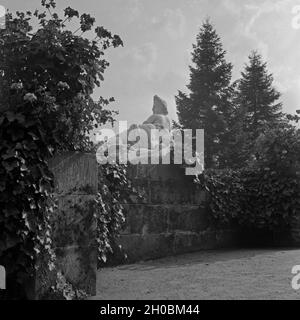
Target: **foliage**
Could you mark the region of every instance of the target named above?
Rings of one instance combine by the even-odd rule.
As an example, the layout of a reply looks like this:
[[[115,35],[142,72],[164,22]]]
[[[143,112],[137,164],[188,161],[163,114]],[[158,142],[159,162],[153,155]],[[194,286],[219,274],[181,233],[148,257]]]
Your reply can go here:
[[[286,118],[281,109],[283,105],[279,102],[280,94],[273,86],[273,76],[268,72],[266,63],[262,62],[262,57],[256,52],[252,52],[249,57],[249,62],[245,67],[240,79],[231,84],[232,65],[225,60],[226,52],[223,48],[220,39],[211,23],[207,19],[203,24],[197,37],[196,42],[193,46],[192,59],[193,64],[190,68],[190,81],[187,87],[190,93],[179,92],[176,98],[177,111],[179,124],[182,128],[197,129],[205,129],[205,168],[242,168],[253,156],[251,151],[258,136],[276,125],[287,124],[288,120],[295,120]]]
[[[256,159],[249,163],[251,167],[257,168],[263,168],[270,171],[276,171],[277,174],[281,176],[293,175],[299,167],[300,162],[300,131],[294,127],[285,125],[283,126],[279,126],[269,130],[262,134],[256,139],[252,153],[256,155]]]
[[[294,128],[286,129],[275,128],[258,138],[255,145],[255,150],[258,157],[250,164],[244,168],[236,170],[208,170],[198,179],[198,183],[204,185],[210,196],[210,207],[213,218],[217,224],[221,224],[236,223],[242,226],[275,230],[289,225],[291,219],[300,209],[300,136],[299,131]]]
[[[87,296],[85,292],[81,290],[75,289],[73,287],[66,279],[61,272],[57,272],[56,281],[56,282],[55,286],[53,286],[43,295],[42,299],[45,300],[83,300],[88,297]]]
[[[244,117],[244,129],[247,131],[252,131],[255,137],[255,138],[262,132],[262,128],[265,128],[267,123],[271,126],[278,123],[282,116],[281,110],[282,104],[277,100],[280,98],[280,94],[273,86],[273,76],[267,72],[267,64],[262,61],[261,55],[254,51],[249,55],[249,65],[246,65],[238,86],[239,94],[239,102],[242,107],[246,109]]]
[[[219,37],[210,22],[207,19],[203,24],[197,37],[196,43],[193,47],[192,58],[193,66],[190,66],[190,82],[187,87],[190,91],[188,95],[180,91],[176,97],[177,112],[180,124],[183,128],[192,129],[205,129],[205,164],[208,169],[215,165],[216,159],[221,157],[220,153],[227,140],[226,133],[228,129],[228,123],[227,118],[231,113],[231,104],[230,100],[231,92],[230,82],[231,78],[232,65],[226,62],[225,57],[226,52],[223,48]]]
[[[237,87],[235,93],[235,101],[236,109],[234,118],[234,122],[232,126],[232,137],[234,137],[229,156],[231,165],[237,167],[242,167],[245,161],[249,160],[253,155],[252,150],[254,143],[258,136],[274,126],[279,126],[285,122],[283,113],[281,112],[282,104],[278,101],[280,94],[273,86],[273,76],[267,72],[267,64],[262,61],[261,55],[254,51],[249,55],[249,64],[246,65],[241,77],[237,82]]]
[[[0,120],[1,125],[0,130],[1,141],[0,150],[1,161],[0,166],[1,185],[0,202],[0,262],[8,271],[8,286],[22,295],[21,284],[28,280],[28,277],[32,274],[36,255],[43,251],[50,256],[49,267],[53,269],[53,253],[51,249],[51,243],[49,218],[55,207],[54,202],[50,194],[52,189],[52,175],[45,160],[50,154],[46,141],[45,134],[38,118],[32,117],[24,112],[8,112],[2,113]]]
[[[97,233],[98,251],[99,265],[103,265],[107,262],[109,254],[112,254],[116,245],[116,241],[125,222],[124,209],[123,204],[127,203],[131,196],[140,196],[133,186],[127,176],[127,165],[115,164],[108,164],[104,165],[101,165],[101,170],[99,170],[99,178],[97,202],[98,203],[97,226],[98,224]]]
[[[209,205],[210,213],[214,223],[218,226],[227,225],[231,223],[236,217],[242,214],[242,207],[240,201],[243,190],[243,185],[241,181],[240,177],[237,172],[229,169],[219,170],[213,169],[209,169],[204,171],[201,175],[197,177],[196,182],[201,185],[205,187],[209,195]]]
[[[104,109],[112,99],[100,98],[97,103],[90,98],[95,86],[99,86],[108,63],[103,57],[106,48],[122,45],[122,40],[102,27],[93,28],[95,19],[87,14],[80,15],[77,11],[69,7],[64,10],[65,19],[60,19],[54,11],[55,1],[42,0],[44,11],[26,12],[17,12],[15,17],[8,13],[5,29],[0,30],[0,83],[1,87],[0,126],[0,262],[8,271],[8,285],[12,290],[11,294],[14,298],[26,295],[20,290],[34,271],[34,262],[38,254],[42,252],[49,255],[49,267],[53,268],[54,255],[51,246],[51,229],[48,221],[55,207],[51,194],[53,183],[52,174],[48,168],[47,159],[60,150],[91,150],[92,145],[88,133],[100,124],[113,119],[113,113]],[[73,32],[67,29],[65,23],[74,18],[79,18],[79,28]],[[81,35],[94,29],[95,38],[91,41]],[[34,18],[38,23],[38,29],[33,31]],[[82,33],[77,36],[77,30]]]
[[[300,111],[300,110],[296,110],[296,114],[294,115],[288,114],[286,115],[287,121],[289,121],[297,123],[300,121],[300,115],[299,117]]]

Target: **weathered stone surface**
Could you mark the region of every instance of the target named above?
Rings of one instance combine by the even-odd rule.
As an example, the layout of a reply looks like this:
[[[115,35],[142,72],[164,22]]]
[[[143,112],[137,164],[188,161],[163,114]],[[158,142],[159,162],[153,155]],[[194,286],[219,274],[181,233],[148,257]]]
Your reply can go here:
[[[206,198],[205,191],[193,183],[193,178],[185,175],[184,169],[177,165],[138,165],[134,166],[129,166],[128,175],[136,189],[143,195],[143,198],[132,197],[132,203],[139,203],[164,204],[172,203],[189,204],[204,204]]]
[[[233,246],[236,242],[236,233],[232,230],[217,230],[211,227],[206,208],[206,195],[204,190],[195,186],[192,177],[185,176],[185,172],[183,168],[177,165],[138,165],[129,167],[129,175],[135,187],[145,195],[144,199],[133,198],[131,203],[124,205],[125,209],[126,222],[118,243],[122,248],[121,252],[117,247],[113,256],[108,263],[112,265],[162,257],[169,255],[204,249],[211,249],[223,246]],[[127,254],[127,260],[123,257]]]
[[[147,233],[152,233],[171,232],[177,230],[200,231],[206,229],[208,226],[207,216],[204,207],[196,205],[188,205],[164,204],[160,205],[146,204],[127,204],[129,205],[124,205],[125,211],[126,222],[124,227],[123,234],[136,233],[144,234]]]
[[[135,196],[131,198],[131,203],[139,203],[166,204],[170,203],[189,204],[204,204],[206,200],[206,195],[204,190],[189,182],[181,182],[177,180],[170,179],[163,181],[154,181],[147,179],[135,179],[132,181],[136,189],[143,197],[138,198]]]
[[[169,179],[180,181],[187,179],[188,180],[192,180],[192,178],[185,175],[185,169],[178,165],[171,164],[167,165],[161,164],[148,164],[146,165],[140,164],[136,165],[130,165],[128,168],[128,176],[132,179],[148,179],[151,181],[166,181]]]
[[[224,231],[208,230],[199,232],[185,231],[177,231],[160,233],[136,234],[129,234],[121,236],[118,242],[122,248],[120,252],[116,247],[114,256],[110,260],[109,265],[115,265],[125,263],[131,263],[142,260],[152,259],[194,251],[236,246],[236,234],[234,230],[222,230]]]
[[[193,205],[187,206],[183,206],[173,205],[169,207],[168,224],[169,230],[176,230],[193,231],[195,232],[205,230],[210,226],[208,221],[207,214],[204,207]]]
[[[76,152],[70,152],[57,156],[49,161],[50,167],[54,174],[55,180],[55,192],[59,194],[93,194],[97,192],[97,164],[96,160],[95,155]]]
[[[49,289],[55,283],[57,271],[61,271],[65,277],[75,288],[84,290],[87,294],[94,295],[96,290],[97,251],[96,242],[96,221],[94,215],[95,206],[94,197],[97,191],[98,178],[97,167],[95,156],[89,154],[73,153],[67,153],[50,160],[50,163],[55,176],[56,191],[56,195],[58,199],[58,208],[53,214],[51,218],[53,237],[53,247],[56,253],[57,260],[56,262],[57,270],[50,273],[42,258],[36,262],[36,266],[40,266],[34,278],[30,280],[27,287],[28,297],[31,299],[40,299]]]
[[[149,191],[149,202],[158,204],[165,203],[195,204],[199,204],[204,202],[205,191],[197,189],[196,185],[191,184],[193,183],[182,182],[170,179],[170,180],[162,182],[160,181],[153,181],[148,185]]]
[[[58,209],[53,215],[52,221],[53,237],[53,243],[56,252],[58,269],[62,271],[67,280],[71,282],[76,288],[84,290],[87,293],[93,295],[96,291],[97,250],[96,243],[96,220],[94,216],[95,208],[94,196],[97,192],[98,178],[98,169],[95,156],[90,154],[72,153],[68,153],[52,159],[51,163],[55,176],[56,186],[56,190],[58,197]]]
[[[56,246],[58,247],[74,245],[87,246],[91,246],[95,245],[96,237],[96,221],[94,217],[95,207],[94,195],[79,195],[74,195],[58,196],[58,210],[53,214],[52,223],[53,240]]]
[[[264,231],[242,230],[236,226],[227,229],[215,227],[209,218],[208,204],[209,200],[204,190],[195,186],[192,177],[187,177],[183,168],[177,165],[137,165],[129,167],[129,177],[132,181],[134,186],[145,195],[143,201],[135,196],[130,204],[126,204],[126,223],[121,237],[118,242],[123,248],[120,252],[116,247],[114,256],[110,260],[110,264],[126,263],[162,257],[169,255],[194,251],[236,246],[273,245],[300,246],[300,215],[294,218],[289,229],[273,233]],[[128,260],[124,259],[124,254],[128,255]]]
[[[172,254],[172,247],[174,236],[174,234],[170,233],[163,233],[159,234],[147,234],[143,235],[139,234],[134,234],[121,236],[120,241],[123,251],[127,254],[127,259],[122,262],[132,262],[140,260],[144,260],[162,257],[167,255]]]
[[[199,232],[183,231],[175,232],[174,247],[173,249],[176,254],[180,253],[184,253],[188,251],[206,250],[219,248],[230,247],[236,246],[237,244],[235,231],[231,229],[226,230],[211,230],[207,229],[207,230]]]
[[[166,112],[168,113],[167,109],[167,105],[166,101],[161,98],[157,95],[154,95],[153,100],[153,108],[155,108],[162,114],[164,114]]]
[[[83,290],[91,295],[96,295],[96,281],[97,259],[97,250],[96,246],[90,246],[86,247],[82,246],[70,246],[68,247],[64,247],[56,248],[57,262],[58,267],[66,277],[74,286],[75,288]]]

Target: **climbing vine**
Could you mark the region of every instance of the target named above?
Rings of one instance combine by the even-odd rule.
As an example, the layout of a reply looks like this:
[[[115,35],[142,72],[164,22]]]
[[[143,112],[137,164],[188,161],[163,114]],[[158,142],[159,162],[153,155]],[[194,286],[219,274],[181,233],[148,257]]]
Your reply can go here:
[[[96,199],[97,205],[97,234],[99,266],[103,265],[108,261],[108,257],[113,254],[117,244],[117,239],[125,223],[125,209],[123,204],[130,202],[132,196],[141,197],[143,196],[133,187],[131,182],[127,175],[127,165],[115,164],[108,164],[102,165],[99,171],[99,175],[98,194]],[[123,253],[126,257],[126,252]]]
[[[64,17],[60,18],[55,11],[56,3],[52,0],[41,0],[42,10],[19,12],[14,16],[10,13],[6,17],[6,27],[0,30],[0,142],[0,264],[6,266],[8,286],[4,298],[25,298],[24,283],[33,276],[37,255],[47,256],[47,264],[50,269],[54,268],[55,256],[52,249],[51,228],[49,222],[51,214],[55,208],[55,202],[51,195],[53,188],[53,176],[46,161],[56,153],[66,150],[92,151],[92,143],[89,137],[89,132],[100,124],[113,120],[114,113],[105,108],[114,98],[106,99],[101,97],[95,102],[91,96],[95,87],[104,80],[103,74],[109,63],[103,58],[106,48],[123,45],[120,37],[112,34],[103,27],[94,27],[95,19],[88,14],[81,13],[69,7],[64,10]],[[71,20],[78,20],[78,29],[70,30],[67,26]],[[89,32],[89,37],[83,36]],[[33,25],[39,26],[34,30]]]

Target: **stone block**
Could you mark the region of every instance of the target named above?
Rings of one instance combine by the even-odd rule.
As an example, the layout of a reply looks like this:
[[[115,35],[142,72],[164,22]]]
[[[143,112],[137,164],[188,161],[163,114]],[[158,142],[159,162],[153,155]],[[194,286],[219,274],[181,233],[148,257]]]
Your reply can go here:
[[[129,177],[137,190],[142,190],[145,196],[143,201],[137,198],[133,198],[131,203],[124,205],[126,221],[121,237],[117,241],[113,256],[109,258],[108,266],[123,263],[130,263],[142,260],[159,258],[164,256],[202,250],[236,245],[236,234],[234,230],[217,230],[212,228],[207,209],[207,199],[205,190],[195,185],[191,176],[186,176],[184,168],[177,165],[138,165],[129,167]],[[120,251],[117,245],[122,246]]]
[[[96,284],[97,262],[97,250],[96,246],[89,246],[85,247],[81,246],[70,246],[68,247],[64,247],[56,248],[57,263],[58,269],[62,271],[62,272],[66,278],[76,289],[80,289],[91,295],[96,295]]]
[[[126,220],[125,225],[125,230],[129,233],[137,233],[141,234],[166,232],[168,227],[168,208],[164,206],[158,205],[129,204],[125,206],[126,210],[125,215]]]
[[[53,245],[57,247],[76,245],[81,246],[90,246],[95,245],[96,239],[96,221],[94,217],[95,209],[94,195],[67,195],[58,197],[58,210],[53,214],[52,221]]]
[[[138,234],[122,235],[118,242],[121,245],[123,254],[122,257],[117,263],[130,263],[138,261],[143,260],[153,259],[162,257],[167,256],[173,253],[172,250],[174,234],[170,233],[164,233],[160,234],[143,234],[145,235]],[[117,261],[111,261],[112,265]],[[124,257],[124,253],[126,253],[126,260]]]
[[[207,230],[199,232],[185,231],[180,231],[166,232],[157,234],[153,233],[143,234],[131,234],[121,235],[117,243],[122,247],[121,251],[116,247],[113,255],[109,260],[108,266],[129,263],[133,263],[139,261],[159,258],[167,256],[191,252],[201,250],[205,250],[228,247],[234,247],[237,243],[237,235],[235,231],[230,229],[221,231],[207,229]]]
[[[93,194],[97,192],[97,186],[98,182],[97,175],[97,164],[95,155],[76,152],[70,152],[68,153],[64,153],[53,158],[49,160],[49,165],[54,174],[55,182],[55,192],[59,194]]]
[[[190,231],[196,232],[207,229],[209,225],[207,214],[204,207],[193,205],[179,206],[175,205],[173,206],[169,206],[168,225],[168,230],[171,231],[177,230]]]
[[[145,233],[154,233],[171,232],[177,230],[201,231],[207,228],[209,224],[205,208],[197,205],[187,205],[165,204],[158,205],[150,204],[145,205],[143,204],[128,204],[124,205],[126,222],[124,227],[123,234],[134,233],[144,234]]]
[[[98,179],[97,166],[95,155],[77,153],[65,153],[50,160],[49,163],[53,171],[55,179],[55,192],[58,199],[58,207],[51,217],[51,221],[53,236],[53,247],[56,253],[56,268],[55,272],[49,272],[47,265],[43,265],[45,262],[42,256],[35,264],[39,267],[34,277],[28,281],[26,289],[28,299],[40,299],[55,283],[57,271],[61,271],[67,280],[77,289],[83,290],[88,294],[93,296],[96,292],[97,250],[96,243],[96,221],[94,214],[96,209],[95,204],[94,197],[97,191]]]
[[[206,200],[205,191],[194,183],[192,179],[183,175],[180,180],[173,177],[169,177],[168,179],[156,179],[147,175],[145,178],[138,177],[140,178],[131,179],[132,184],[139,193],[144,197],[138,198],[135,196],[132,198],[131,203],[140,203],[163,204],[173,203],[188,204],[203,204]]]
[[[130,165],[128,168],[128,177],[131,179],[149,179],[153,181],[165,181],[170,179],[182,181],[183,178],[188,179],[193,179],[191,177],[185,176],[185,169],[181,165],[167,164],[140,164],[136,165]]]

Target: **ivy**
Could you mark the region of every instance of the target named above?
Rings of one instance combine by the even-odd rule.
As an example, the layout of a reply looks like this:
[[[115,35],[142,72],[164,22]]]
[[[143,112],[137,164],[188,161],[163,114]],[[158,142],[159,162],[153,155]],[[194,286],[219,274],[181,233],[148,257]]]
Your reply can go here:
[[[104,265],[108,260],[109,255],[113,253],[116,245],[116,241],[125,223],[124,207],[122,204],[129,202],[131,196],[135,195],[140,197],[137,190],[135,190],[127,176],[127,166],[118,164],[108,164],[104,165],[101,165],[99,172],[99,182],[98,187],[99,191],[96,200],[98,210],[96,215],[97,221],[97,231],[98,257],[99,261],[98,266]]]
[[[91,96],[95,87],[100,85],[105,70],[109,64],[103,57],[106,48],[123,45],[119,37],[94,26],[95,19],[88,14],[79,15],[78,11],[68,7],[65,11],[64,19],[60,19],[58,14],[54,12],[56,5],[55,1],[42,0],[42,11],[17,12],[15,16],[9,13],[6,17],[6,27],[0,30],[0,159],[0,264],[6,266],[8,282],[4,298],[22,298],[26,296],[24,289],[26,282],[34,275],[37,258],[46,257],[46,263],[50,269],[54,269],[55,257],[52,247],[50,219],[52,212],[57,209],[52,195],[53,187],[53,176],[48,166],[47,159],[62,151],[93,151],[93,145],[89,137],[90,130],[109,121],[113,121],[114,113],[105,108],[113,100],[101,97],[95,102]],[[79,27],[73,31],[67,28],[65,23],[77,18]],[[95,33],[95,40],[83,36],[86,32]],[[76,33],[81,29],[81,35]]]

